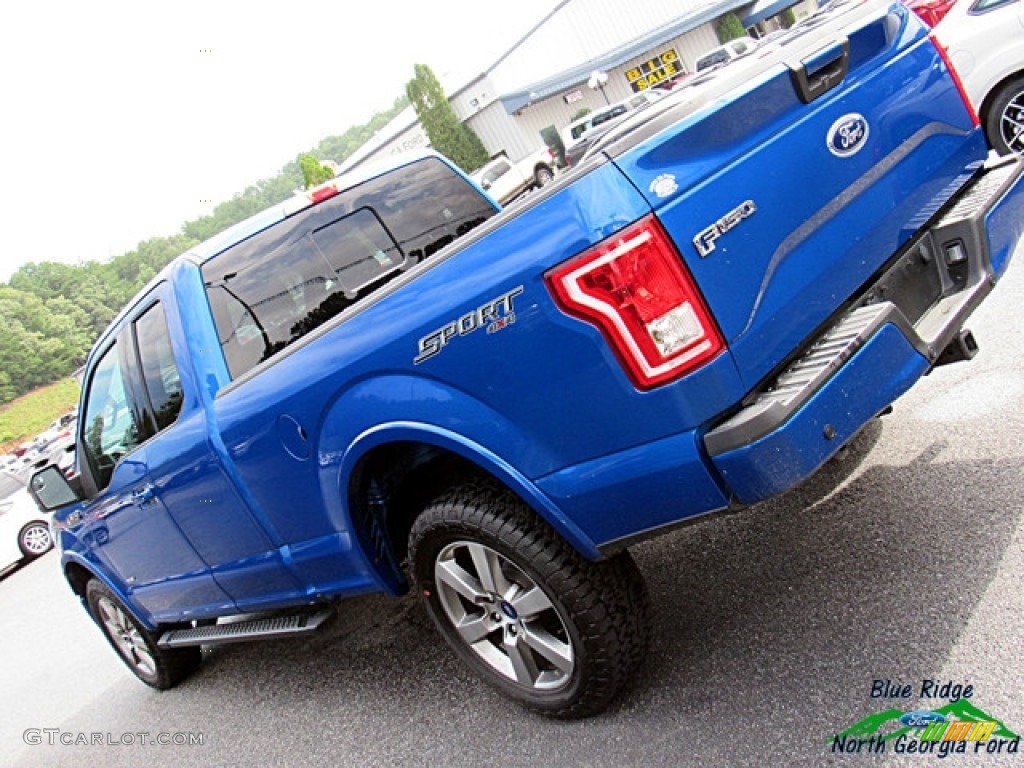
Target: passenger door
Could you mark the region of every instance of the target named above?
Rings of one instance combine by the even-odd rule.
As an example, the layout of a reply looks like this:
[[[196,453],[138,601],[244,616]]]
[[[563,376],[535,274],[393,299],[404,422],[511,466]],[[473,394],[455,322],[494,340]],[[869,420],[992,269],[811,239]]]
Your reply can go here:
[[[104,566],[126,595],[148,614],[156,616],[186,612],[196,605],[224,607],[230,600],[213,579],[205,565],[155,495],[155,489],[149,477],[147,451],[143,444],[145,432],[131,383],[132,343],[130,328],[125,330],[103,351],[86,384],[81,432],[83,482],[96,492],[75,533]]]
[[[286,602],[303,592],[301,583],[293,576],[227,476],[208,437],[206,417],[184,354],[177,355],[164,306],[174,300],[169,285],[158,286],[105,352],[87,384],[86,411],[82,429],[85,468],[96,492],[81,534],[137,604],[161,623],[223,615],[251,603]],[[185,350],[183,333],[176,348]]]
[[[162,303],[157,302],[144,311],[133,324],[139,367],[138,394],[143,420],[152,438],[146,443],[149,479],[153,493],[221,587],[241,610],[289,603],[305,594],[302,582],[293,575],[265,528],[259,524],[227,475],[209,438],[206,412],[194,397],[187,397],[181,374],[187,370],[185,355],[179,363]],[[187,387],[190,394],[198,387]],[[183,349],[184,337],[178,347]]]

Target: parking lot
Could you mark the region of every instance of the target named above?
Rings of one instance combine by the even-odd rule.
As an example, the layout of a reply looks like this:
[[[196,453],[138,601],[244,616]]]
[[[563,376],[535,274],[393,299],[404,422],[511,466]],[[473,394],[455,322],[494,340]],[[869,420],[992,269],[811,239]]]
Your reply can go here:
[[[0,579],[2,698],[0,706],[0,764],[24,766],[247,765],[654,766],[934,764],[935,757],[894,754],[891,742],[884,756],[833,754],[834,734],[886,708],[935,707],[918,695],[924,680],[973,686],[971,703],[1019,734],[1024,730],[1024,502],[1020,495],[1024,466],[1024,318],[1024,253],[1019,252],[1006,278],[970,324],[982,348],[975,362],[938,369],[818,478],[784,497],[737,515],[714,518],[639,546],[633,551],[650,587],[654,611],[653,644],[646,669],[609,713],[583,722],[556,722],[527,713],[480,685],[449,654],[415,600],[368,597],[345,603],[328,629],[308,639],[230,646],[207,652],[201,672],[173,691],[157,694],[128,674],[62,582],[54,552]],[[1017,764],[1021,755],[968,754],[941,761],[953,765]],[[876,679],[913,687],[909,701],[870,697]]]

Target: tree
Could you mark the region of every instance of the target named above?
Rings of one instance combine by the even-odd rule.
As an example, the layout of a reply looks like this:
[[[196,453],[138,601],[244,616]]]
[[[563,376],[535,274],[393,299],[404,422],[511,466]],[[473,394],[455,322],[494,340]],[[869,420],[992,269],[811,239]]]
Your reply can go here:
[[[329,180],[333,178],[335,174],[329,167],[322,165],[311,153],[305,153],[300,156],[299,161],[300,168],[303,176],[304,188],[309,189]]]
[[[783,29],[789,29],[795,25],[797,20],[796,15],[792,7],[791,7],[784,10],[779,16],[780,23]]]
[[[733,13],[728,13],[718,19],[717,26],[717,34],[720,42],[725,43],[730,41],[747,35],[746,30],[737,16]]]
[[[416,64],[414,68],[415,77],[406,84],[406,93],[416,112],[417,116],[433,147],[439,152],[445,155],[464,171],[469,172],[477,169],[489,160],[489,155],[478,136],[468,127],[459,121],[434,73],[427,65]]]
[[[5,285],[0,282],[0,326],[4,333],[0,349],[0,404],[40,385],[50,383],[69,374],[82,363],[91,344],[136,292],[174,258],[247,217],[290,198],[305,182],[300,156],[284,166],[276,176],[256,182],[231,199],[216,206],[212,214],[184,223],[181,233],[167,237],[156,237],[140,242],[135,249],[104,262],[86,261],[74,266],[55,262],[32,262],[22,265]],[[375,115],[365,124],[348,128],[342,135],[324,138],[316,148],[306,153],[322,171],[324,161],[342,162],[410,104],[405,95],[399,96],[390,110]]]

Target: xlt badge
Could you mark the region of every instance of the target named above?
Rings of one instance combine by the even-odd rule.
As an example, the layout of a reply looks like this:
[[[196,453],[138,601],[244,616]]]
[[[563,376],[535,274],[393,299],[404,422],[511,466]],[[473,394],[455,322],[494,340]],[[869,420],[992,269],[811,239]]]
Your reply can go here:
[[[747,200],[706,228],[693,238],[693,242],[701,258],[708,256],[716,247],[715,242],[719,237],[735,227],[743,220],[754,214],[757,209],[755,203],[751,200]]]

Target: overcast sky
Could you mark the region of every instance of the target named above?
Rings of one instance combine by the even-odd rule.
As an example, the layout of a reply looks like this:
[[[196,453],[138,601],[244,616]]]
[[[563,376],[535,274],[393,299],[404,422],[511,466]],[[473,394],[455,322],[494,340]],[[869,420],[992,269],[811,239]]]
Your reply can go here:
[[[557,0],[388,0],[382,3],[347,0],[177,0],[172,3],[55,0],[51,3],[7,3],[0,32],[0,69],[3,73],[0,130],[0,207],[4,231],[0,241],[0,280],[6,281],[22,262],[103,260],[133,249],[141,239],[177,233],[184,222],[204,214],[257,180],[272,176],[300,153],[391,106],[420,61],[460,81],[482,71],[557,4]]]

